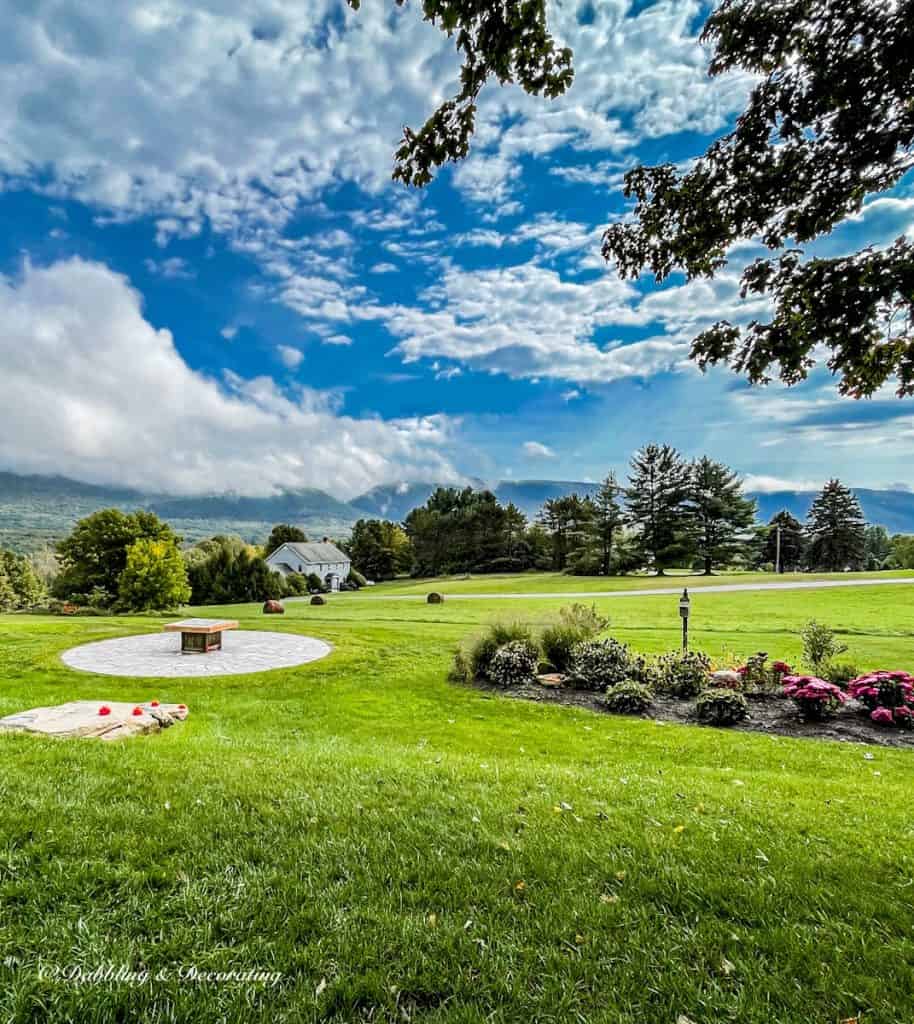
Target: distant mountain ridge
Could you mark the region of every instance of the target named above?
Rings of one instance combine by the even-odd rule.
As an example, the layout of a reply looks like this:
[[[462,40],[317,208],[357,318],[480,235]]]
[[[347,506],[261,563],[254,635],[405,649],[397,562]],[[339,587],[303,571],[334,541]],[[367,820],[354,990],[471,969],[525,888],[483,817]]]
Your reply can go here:
[[[424,503],[439,484],[430,481],[379,485],[347,502],[316,488],[292,490],[259,499],[230,494],[185,497],[141,492],[131,489],[91,484],[58,476],[22,475],[0,471],[0,546],[25,551],[51,543],[65,535],[78,519],[98,509],[113,506],[128,511],[144,507],[167,519],[186,540],[193,541],[218,533],[234,533],[251,542],[263,542],[273,524],[286,521],[301,527],[310,537],[345,536],[358,518],[385,518],[401,522],[410,510]],[[471,479],[468,485],[490,488],[503,503],[513,502],[532,520],[547,500],[574,492],[582,496],[593,494],[599,485],[589,481],[547,480],[505,480],[490,484]],[[914,493],[908,491],[854,488],[868,522],[881,524],[891,533],[914,533]],[[784,508],[803,522],[816,492],[786,490],[774,492],[749,492],[757,502],[762,523]]]

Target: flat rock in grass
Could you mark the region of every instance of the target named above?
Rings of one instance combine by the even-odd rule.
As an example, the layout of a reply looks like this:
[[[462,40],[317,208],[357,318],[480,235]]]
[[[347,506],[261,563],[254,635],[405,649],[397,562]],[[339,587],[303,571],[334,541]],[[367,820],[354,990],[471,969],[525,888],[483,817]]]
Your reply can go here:
[[[564,683],[564,676],[559,673],[545,673],[537,676],[537,681],[543,686],[550,688],[561,688]]]
[[[175,704],[152,705],[99,700],[97,701],[75,701],[56,706],[35,708],[0,719],[0,732],[22,731],[62,738],[80,737],[113,740],[159,731],[185,719],[188,713],[186,706]]]

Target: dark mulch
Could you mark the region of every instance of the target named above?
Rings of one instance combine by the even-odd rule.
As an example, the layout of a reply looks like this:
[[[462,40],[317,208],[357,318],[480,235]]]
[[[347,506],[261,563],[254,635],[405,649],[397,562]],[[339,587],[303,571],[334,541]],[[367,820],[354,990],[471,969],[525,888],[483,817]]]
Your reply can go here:
[[[812,738],[914,749],[914,730],[880,726],[870,721],[857,702],[851,700],[830,718],[822,722],[803,722],[798,717],[793,703],[784,697],[768,695],[747,695],[750,707],[749,720],[729,728],[741,731],[758,732],[802,738]],[[519,699],[577,707],[609,715],[602,701],[602,694],[556,685],[544,685],[539,682],[507,688],[498,687],[479,681],[474,686],[485,691]],[[703,726],[694,718],[694,700],[657,696],[650,711],[639,717],[709,728],[714,726]]]

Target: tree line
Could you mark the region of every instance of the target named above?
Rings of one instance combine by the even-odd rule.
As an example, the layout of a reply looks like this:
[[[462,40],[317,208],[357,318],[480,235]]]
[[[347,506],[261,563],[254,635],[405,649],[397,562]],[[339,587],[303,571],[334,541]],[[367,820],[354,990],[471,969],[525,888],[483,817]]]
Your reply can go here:
[[[729,467],[705,456],[690,462],[669,445],[647,444],[633,455],[625,483],[610,472],[592,495],[571,494],[548,500],[532,523],[514,503],[501,504],[491,491],[441,486],[399,524],[381,520],[359,520],[348,546],[354,564],[372,579],[388,579],[407,572],[416,576],[549,570],[585,575],[614,575],[646,570],[660,575],[674,566],[710,574],[724,568],[760,568],[783,571],[834,571],[909,567],[914,550],[902,534],[891,539],[883,527],[867,526],[857,497],[838,480],[830,480],[812,504],[805,525],[785,510],[764,525],[758,524],[756,503],[744,494],[740,477]]]

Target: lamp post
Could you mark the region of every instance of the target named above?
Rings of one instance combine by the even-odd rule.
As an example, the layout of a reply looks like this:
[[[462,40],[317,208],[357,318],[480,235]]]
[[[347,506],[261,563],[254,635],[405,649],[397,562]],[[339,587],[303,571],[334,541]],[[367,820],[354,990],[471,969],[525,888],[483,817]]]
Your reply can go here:
[[[683,651],[688,651],[688,625],[690,610],[690,600],[687,589],[684,589],[679,602],[679,611],[682,622],[682,647]]]

